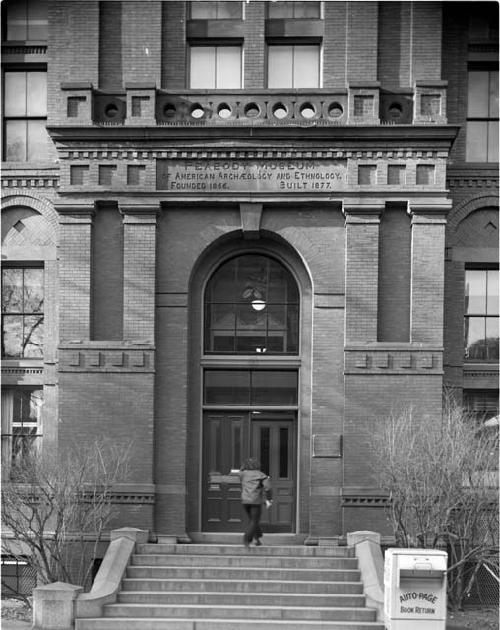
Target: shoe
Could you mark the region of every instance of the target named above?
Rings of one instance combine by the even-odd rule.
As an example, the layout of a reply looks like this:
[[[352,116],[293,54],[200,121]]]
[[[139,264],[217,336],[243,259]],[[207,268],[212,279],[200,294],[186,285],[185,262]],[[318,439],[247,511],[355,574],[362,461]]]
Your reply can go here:
[[[255,544],[255,546],[262,546],[262,541],[261,543],[260,539],[256,539]]]

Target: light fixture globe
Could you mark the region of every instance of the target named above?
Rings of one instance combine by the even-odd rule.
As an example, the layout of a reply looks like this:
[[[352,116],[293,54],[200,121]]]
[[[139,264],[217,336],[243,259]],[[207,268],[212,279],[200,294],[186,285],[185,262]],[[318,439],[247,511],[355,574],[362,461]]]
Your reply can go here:
[[[253,299],[251,303],[252,308],[256,311],[261,311],[265,309],[266,305],[265,301],[264,301],[260,299]]]

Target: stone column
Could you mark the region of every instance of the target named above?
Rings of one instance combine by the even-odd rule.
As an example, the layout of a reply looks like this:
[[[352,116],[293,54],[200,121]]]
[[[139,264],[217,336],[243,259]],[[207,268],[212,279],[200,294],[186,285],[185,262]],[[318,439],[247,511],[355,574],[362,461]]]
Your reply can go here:
[[[410,203],[409,211],[412,219],[411,256],[411,301],[410,342],[415,343],[421,343],[434,344],[441,348],[443,344],[443,313],[444,291],[444,256],[446,215],[451,207],[451,202],[444,200],[442,204],[434,205],[419,205]]]
[[[124,232],[124,278],[123,299],[124,303],[123,324],[123,340],[154,344],[155,319],[156,231],[158,206],[152,205],[120,205],[120,210],[123,214]]]
[[[377,201],[364,205],[345,202],[343,211],[346,219],[346,249],[345,294],[345,344],[377,341],[378,276],[379,250],[379,235],[380,217],[384,207],[383,203]]]
[[[60,321],[59,333],[61,341],[76,340],[90,340],[90,324],[91,310],[90,306],[92,234],[92,227],[94,212],[94,202],[87,204],[59,204],[55,206],[60,216],[60,234],[59,255],[60,309],[59,313]]]

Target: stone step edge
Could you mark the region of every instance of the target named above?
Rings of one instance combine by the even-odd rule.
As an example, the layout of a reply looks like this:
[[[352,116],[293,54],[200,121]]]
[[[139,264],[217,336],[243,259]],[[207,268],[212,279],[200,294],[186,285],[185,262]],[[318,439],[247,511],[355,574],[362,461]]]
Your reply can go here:
[[[181,569],[194,570],[198,569],[207,570],[230,570],[253,571],[263,571],[267,572],[276,571],[299,571],[304,572],[308,571],[319,572],[327,572],[346,573],[359,572],[359,568],[346,568],[342,569],[328,568],[302,567],[279,567],[251,566],[247,567],[243,566],[233,566],[231,567],[218,565],[214,566],[208,565],[191,565],[187,566],[177,565],[142,565],[128,564],[127,569]]]
[[[362,627],[371,628],[374,630],[385,630],[384,624],[377,621],[339,621],[335,620],[331,621],[319,620],[288,620],[274,619],[270,620],[214,618],[209,619],[203,618],[168,618],[156,617],[154,618],[148,618],[148,622],[167,624],[171,623],[178,624],[189,624],[189,628],[193,630],[197,630],[205,625],[216,626],[233,625],[238,623],[238,630],[242,630],[246,626],[269,625],[270,630],[275,625],[280,625],[284,626],[285,630],[293,626],[303,628],[313,626],[322,628],[339,627]],[[100,617],[98,618],[84,618],[76,619],[77,624],[76,629],[81,625],[86,625],[94,623],[102,623],[110,625],[114,623],[126,624],[130,623],[139,624],[132,627],[136,630],[145,619],[144,617]],[[166,624],[165,628],[169,628]]]
[[[242,608],[250,610],[254,608],[261,610],[279,611],[283,606],[277,606],[261,605],[257,607],[251,605],[229,605],[195,604],[182,604],[180,605],[170,604],[132,603],[114,603],[110,604],[105,604],[104,608],[141,608],[169,609],[173,608],[199,609],[203,610],[208,609],[215,609],[220,608],[232,610]],[[286,610],[315,611],[328,611],[351,612],[359,612],[360,608],[356,606],[344,606],[346,607],[336,606],[329,607],[323,606],[289,606]],[[363,607],[361,609],[370,612],[374,612],[375,608]]]
[[[327,593],[272,593],[256,592],[250,593],[238,591],[211,592],[209,591],[170,591],[154,590],[145,591],[121,590],[118,594],[135,595],[142,595],[146,594],[151,595],[176,595],[191,596],[196,595],[233,596],[246,596],[250,595],[256,597],[266,595],[275,597],[279,596],[288,597],[306,597],[313,596],[336,597],[343,597],[347,598],[352,597],[364,597],[363,593],[356,594],[342,593],[337,594]]]
[[[172,578],[144,577],[125,577],[121,582],[140,581],[147,582],[151,581],[168,582],[173,582],[177,583],[181,582],[196,583],[207,581],[211,583],[232,584],[238,583],[253,584],[271,583],[282,584],[283,580],[265,580],[261,579],[255,580],[248,579],[241,580],[218,578],[209,578],[205,579],[195,578]],[[318,585],[322,584],[335,585],[355,585],[357,586],[361,584],[361,580],[353,581],[343,581],[321,580],[309,581],[311,580],[287,580],[286,584],[311,584]]]

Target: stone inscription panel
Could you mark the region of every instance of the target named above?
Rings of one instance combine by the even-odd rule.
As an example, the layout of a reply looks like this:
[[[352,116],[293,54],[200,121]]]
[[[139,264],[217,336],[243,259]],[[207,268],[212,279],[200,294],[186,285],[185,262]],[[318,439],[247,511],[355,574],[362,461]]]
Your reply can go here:
[[[191,193],[253,193],[257,192],[270,193],[295,192],[311,193],[343,190],[347,189],[347,160],[316,160],[312,159],[280,160],[276,159],[246,160],[228,159],[166,160],[158,159],[157,164],[157,189],[180,194]]]

